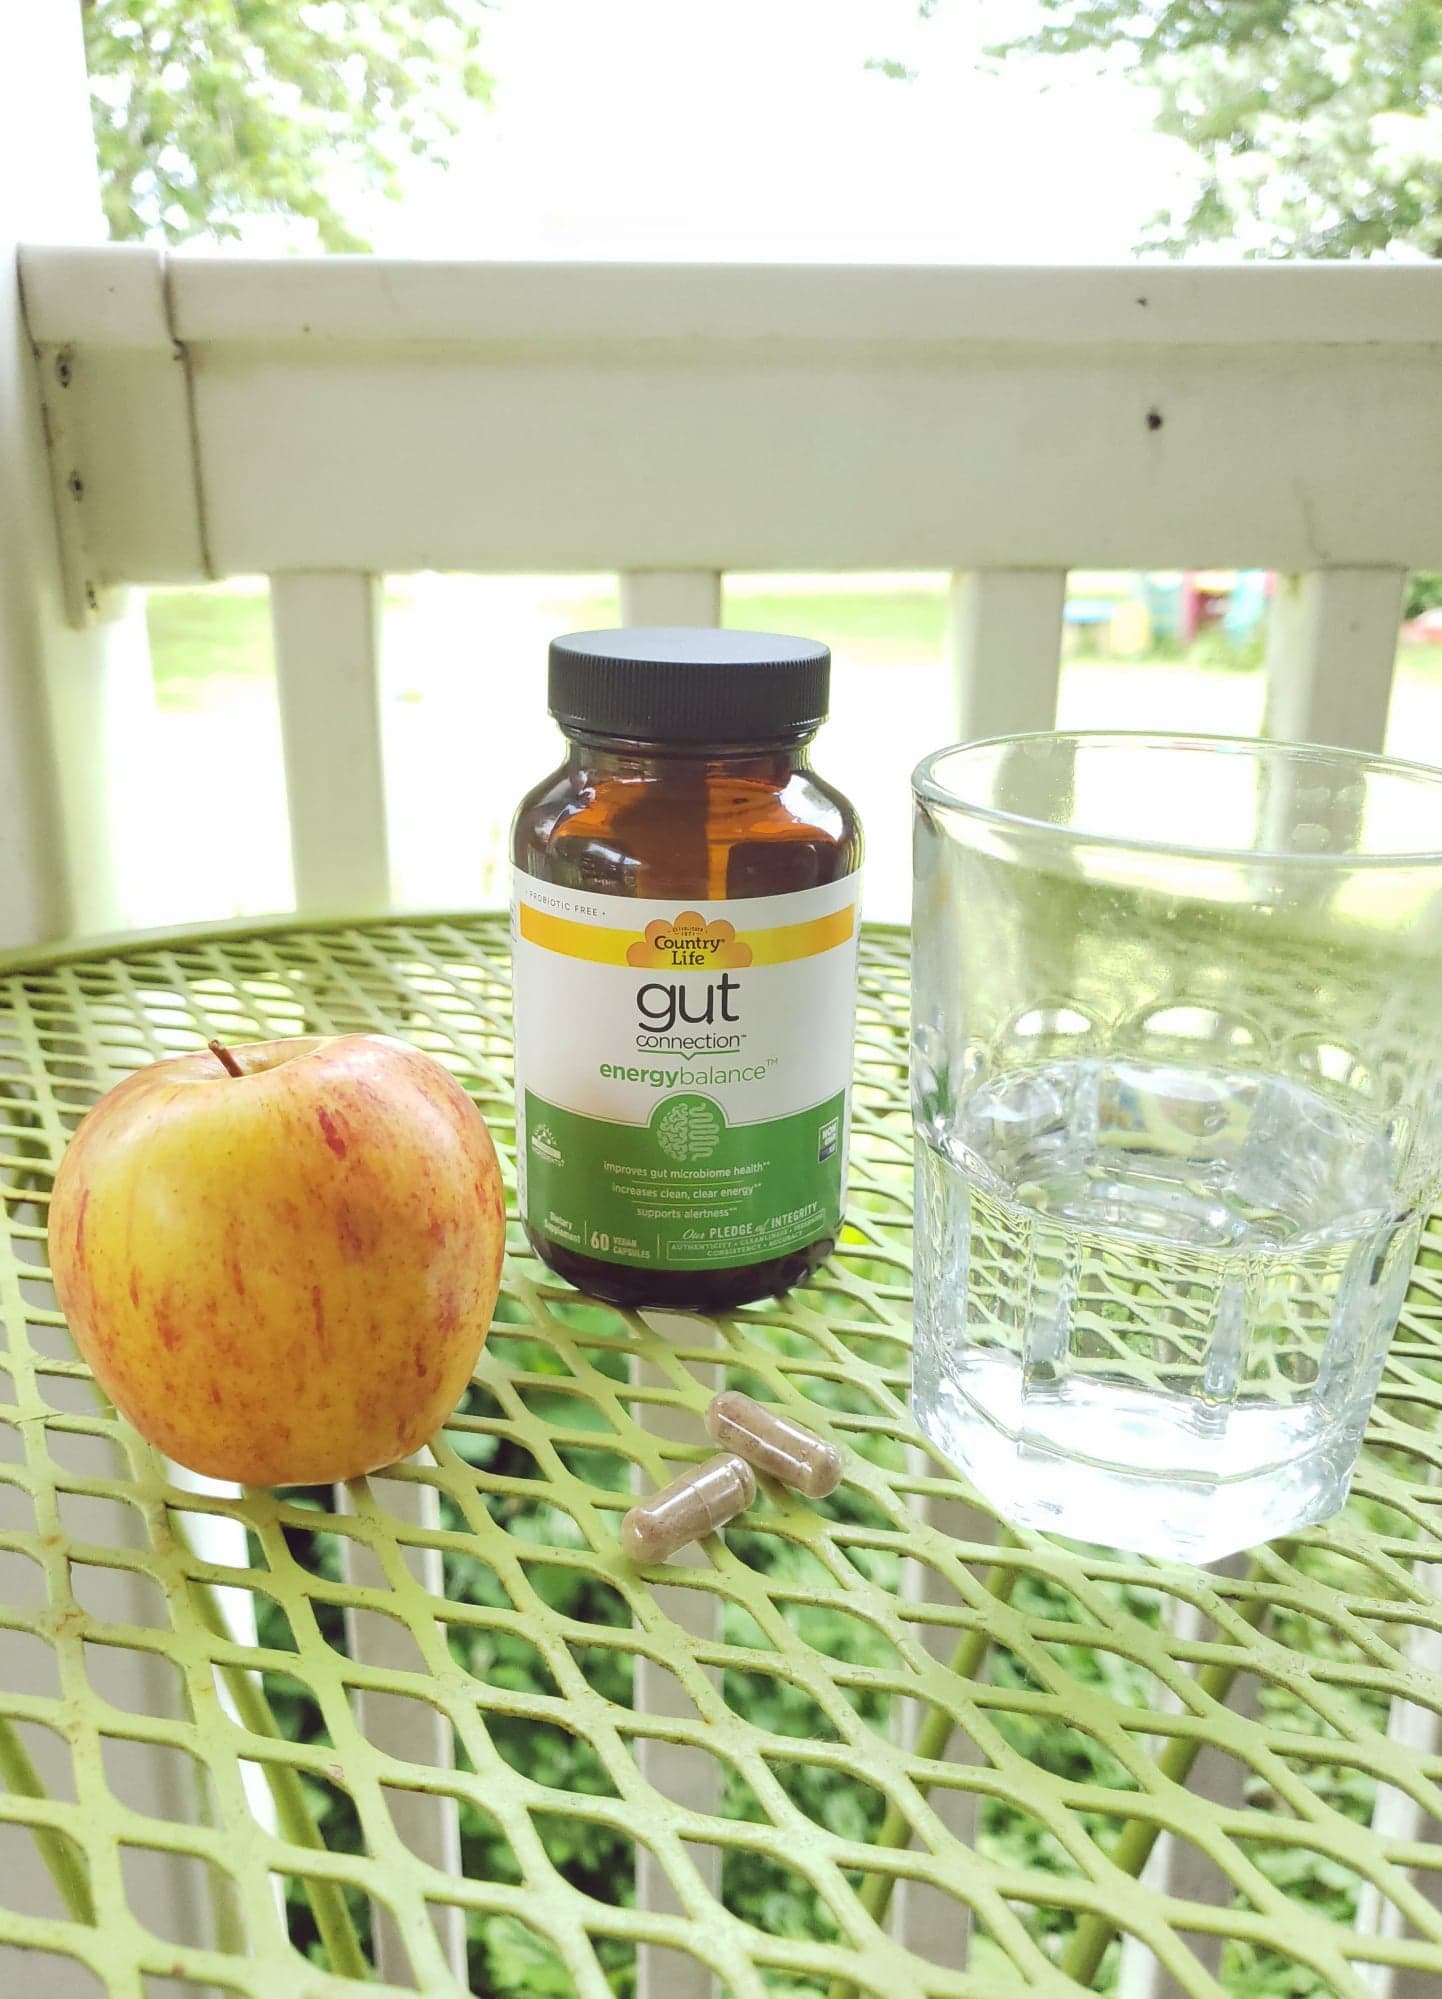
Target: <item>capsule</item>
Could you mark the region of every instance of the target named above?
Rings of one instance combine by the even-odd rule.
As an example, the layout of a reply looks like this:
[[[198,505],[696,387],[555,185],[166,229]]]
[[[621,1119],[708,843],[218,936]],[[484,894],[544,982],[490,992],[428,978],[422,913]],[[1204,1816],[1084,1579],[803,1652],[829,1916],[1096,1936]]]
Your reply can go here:
[[[843,1459],[840,1449],[787,1417],[734,1389],[718,1395],[709,1405],[703,1421],[712,1440],[741,1456],[757,1469],[812,1498],[824,1498],[834,1491],[841,1479]]]
[[[692,1468],[626,1513],[619,1532],[622,1551],[637,1563],[662,1562],[687,1545],[726,1524],[750,1505],[757,1489],[752,1466],[738,1456],[726,1454]]]

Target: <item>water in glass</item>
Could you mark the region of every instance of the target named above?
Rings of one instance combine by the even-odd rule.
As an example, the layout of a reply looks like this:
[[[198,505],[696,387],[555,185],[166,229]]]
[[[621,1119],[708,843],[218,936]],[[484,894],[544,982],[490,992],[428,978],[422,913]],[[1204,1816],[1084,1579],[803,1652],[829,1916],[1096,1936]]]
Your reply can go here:
[[[1349,1103],[1294,1078],[1108,1054],[1007,1070],[955,1103],[923,1088],[917,1115],[918,1303],[913,1402],[925,1431],[1019,1522],[1077,1538],[1201,1561],[1324,1517],[1342,1503],[1416,1249],[1418,1215],[1398,1209],[1386,1137]]]

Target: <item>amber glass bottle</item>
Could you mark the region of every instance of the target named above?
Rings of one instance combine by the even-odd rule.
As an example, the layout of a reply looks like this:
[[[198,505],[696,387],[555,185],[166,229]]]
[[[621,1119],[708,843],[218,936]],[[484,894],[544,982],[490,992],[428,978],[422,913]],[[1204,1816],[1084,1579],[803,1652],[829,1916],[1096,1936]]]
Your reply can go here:
[[[571,634],[550,647],[549,704],[568,741],[565,762],[524,798],[513,825],[517,1126],[523,1220],[536,1251],[554,1270],[597,1296],[622,1303],[714,1311],[784,1290],[820,1262],[835,1243],[844,1197],[862,832],[850,803],[811,771],[806,750],[827,711],[828,649],[806,640],[711,628],[641,628]]]

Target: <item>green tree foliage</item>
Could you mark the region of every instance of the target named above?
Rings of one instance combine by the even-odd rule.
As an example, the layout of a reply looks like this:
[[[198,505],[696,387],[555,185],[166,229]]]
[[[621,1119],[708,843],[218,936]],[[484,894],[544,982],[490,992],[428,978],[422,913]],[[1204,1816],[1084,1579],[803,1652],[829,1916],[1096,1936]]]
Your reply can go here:
[[[1119,62],[1157,94],[1159,130],[1184,140],[1197,154],[1204,172],[1191,207],[1156,218],[1145,246],[1177,254],[1198,244],[1236,240],[1253,256],[1352,257],[1407,244],[1431,256],[1442,254],[1442,0],[1034,0],[1042,20],[1035,32],[1004,44],[997,54],[1086,55]]]
[[[487,98],[491,81],[478,60],[483,0],[85,0],[84,28],[104,200],[111,234],[117,238],[235,237],[244,217],[268,215],[307,221],[328,251],[366,248],[341,215],[344,195],[378,190],[394,198],[406,160],[445,162],[463,103]]]

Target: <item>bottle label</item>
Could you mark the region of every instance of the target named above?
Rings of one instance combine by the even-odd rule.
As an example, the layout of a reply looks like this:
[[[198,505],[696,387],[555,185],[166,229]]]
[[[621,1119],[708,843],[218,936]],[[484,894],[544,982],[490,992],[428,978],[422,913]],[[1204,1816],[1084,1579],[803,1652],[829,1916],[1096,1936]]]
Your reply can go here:
[[[535,1233],[585,1256],[634,1267],[700,1270],[743,1266],[781,1257],[838,1231],[845,1191],[860,874],[799,894],[729,900],[650,900],[578,893],[515,871],[512,917],[517,1087],[517,1148],[521,1213]]]

